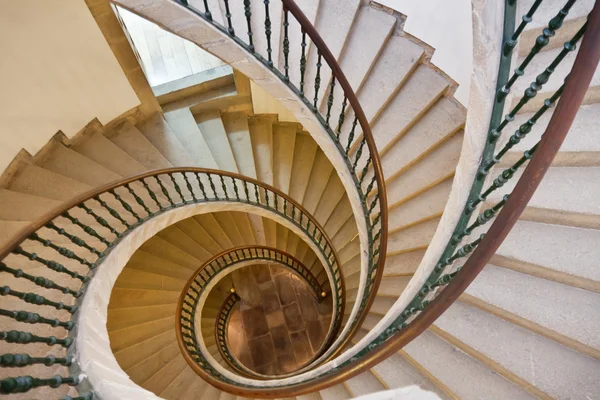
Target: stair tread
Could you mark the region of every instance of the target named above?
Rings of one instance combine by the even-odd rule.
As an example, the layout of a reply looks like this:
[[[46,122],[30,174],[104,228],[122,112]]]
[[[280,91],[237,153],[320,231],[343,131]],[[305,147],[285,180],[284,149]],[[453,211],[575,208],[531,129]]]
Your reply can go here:
[[[377,378],[370,370],[367,370],[362,373],[352,378],[348,379],[345,383],[355,397],[369,394],[370,393],[378,392],[387,389]]]
[[[145,382],[142,386],[146,389],[157,394],[161,393],[177,376],[188,365],[182,354],[179,352],[177,356],[173,360]]]
[[[338,63],[353,90],[357,92],[365,80],[380,53],[387,44],[388,39],[396,23],[396,18],[388,14],[375,9],[368,5],[364,5],[359,8]],[[334,102],[331,113],[333,118],[330,124],[334,129],[337,125],[345,93],[337,81],[333,98]],[[327,102],[323,101],[320,108],[324,116],[327,111]],[[328,97],[331,91],[329,86],[322,95]]]
[[[569,132],[560,148],[560,152],[600,152],[600,140],[598,140],[596,133],[596,128],[600,122],[600,103],[597,104],[583,105],[579,108]],[[543,115],[524,138],[509,151],[512,153],[522,153],[535,145],[540,139],[547,126],[555,109],[550,109]],[[520,125],[526,123],[528,119],[532,117],[533,113],[517,114],[514,122],[510,126],[511,130],[504,132],[501,142],[503,145],[508,139]]]
[[[5,221],[34,221],[61,205],[60,201],[5,189],[0,189],[0,220]]]
[[[103,134],[96,132],[84,141],[75,144],[70,148],[75,151],[92,160],[119,175],[125,177],[140,174],[146,171],[145,167],[108,139]]]
[[[273,125],[273,183],[276,188],[288,194],[290,185],[293,162],[294,150],[297,128],[297,124],[287,124],[277,123]]]
[[[555,398],[581,397],[592,396],[600,390],[600,383],[588,372],[600,368],[600,361],[587,357],[543,337],[537,335],[477,309],[458,302],[452,305],[436,322],[436,326],[500,365],[540,390]]]
[[[600,206],[597,201],[597,195],[600,191],[600,167],[550,167],[527,206],[532,207],[593,215],[600,215]],[[503,187],[488,198],[489,202],[498,202],[505,193],[509,193],[513,190],[523,171],[521,168]],[[501,169],[495,169],[495,175],[501,174]]]
[[[319,392],[322,400],[340,400],[349,399],[353,397],[351,395],[343,384],[339,384],[320,391]]]
[[[238,168],[219,112],[217,111],[203,113],[195,117],[198,126],[220,170],[238,173]]]
[[[327,186],[332,174],[334,175],[333,166],[321,149],[317,149],[317,151],[310,174],[309,180],[309,184],[306,190],[301,204],[309,213],[314,214],[320,199]]]
[[[498,254],[506,257],[531,263],[555,270],[596,281],[600,281],[600,270],[598,270],[596,261],[600,256],[600,249],[595,244],[600,242],[600,230],[577,228],[518,220],[509,234],[498,250]]]
[[[161,398],[169,400],[179,400],[183,394],[196,379],[202,379],[187,365],[174,380],[159,394]]]
[[[289,195],[295,200],[302,203],[308,186],[312,168],[316,157],[318,146],[309,134],[303,133],[296,135],[296,141],[294,145],[294,149],[293,162],[290,181]]]
[[[221,117],[223,122],[226,133],[237,165],[240,173],[253,178],[257,177],[254,157],[252,151],[252,144],[248,124],[246,112],[236,112],[234,113],[223,113]]]
[[[119,147],[137,161],[148,169],[154,169],[169,168],[173,166],[157,148],[134,126],[128,122],[124,122],[121,126],[117,127],[114,131],[108,138]]]
[[[122,176],[115,173],[83,155],[58,143],[53,146],[42,162],[38,164],[41,167],[61,175],[89,185],[93,187],[104,185],[113,181],[119,180]]]
[[[459,351],[453,346],[429,331],[425,331],[404,348],[405,352],[451,390],[459,399],[480,399],[485,398],[530,400],[535,398],[503,378],[487,366]],[[449,364],[453,368],[448,368]]]
[[[29,164],[19,170],[14,178],[9,184],[7,188],[16,191],[50,199],[61,200],[68,200],[92,189],[92,187],[88,185],[37,166]]]
[[[436,218],[422,222],[389,234],[388,239],[388,246],[387,250],[388,254],[393,254],[402,251],[427,246],[431,240],[438,226],[440,218],[436,216]]]
[[[596,321],[600,320],[600,295],[595,293],[576,288],[570,286],[488,264],[484,269],[467,289],[466,293],[521,317],[534,322],[594,348],[600,349],[600,339],[597,334],[597,325]],[[520,301],[525,297],[527,301]]]
[[[391,389],[401,388],[412,385],[417,385],[421,388],[435,393],[443,399],[447,399],[449,397],[444,393],[424,375],[399,354],[394,354],[372,368],[387,385]]]
[[[151,355],[126,371],[132,381],[141,385],[168,364],[180,354],[177,342],[175,341],[166,346],[159,351]]]
[[[425,65],[419,65],[406,80],[398,92],[390,102],[385,109],[372,124],[372,132],[378,149],[384,149],[409,127],[419,119],[435,102],[449,86],[448,80],[430,67]]]
[[[178,139],[193,161],[195,167],[211,168],[213,169],[217,168],[217,164],[189,108],[183,108],[165,113],[164,117]]]
[[[257,176],[259,180],[267,184],[272,185],[273,183],[273,126],[274,120],[270,118],[254,118],[249,120],[249,129],[253,151]]]
[[[326,1],[321,1],[319,7],[315,23],[315,27],[334,57],[338,60],[342,52],[348,36],[353,24],[361,2],[357,0],[349,0],[344,2]],[[317,50],[315,46],[311,46],[307,54],[307,61],[306,65],[304,95],[312,101],[315,96],[315,89],[314,85],[317,69]],[[327,86],[331,76],[331,71],[326,62],[322,60],[323,67],[320,70],[321,85],[319,89],[318,99],[323,99],[326,91],[325,86]],[[319,106],[319,100],[316,105]]]
[[[161,114],[156,114],[137,125],[138,129],[148,140],[169,162],[172,166],[189,166],[193,165],[192,159],[171,129]]]

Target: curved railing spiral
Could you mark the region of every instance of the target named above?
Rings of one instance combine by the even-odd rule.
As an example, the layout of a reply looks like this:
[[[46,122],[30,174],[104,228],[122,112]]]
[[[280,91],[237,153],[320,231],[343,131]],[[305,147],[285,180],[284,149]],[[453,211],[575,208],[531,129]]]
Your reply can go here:
[[[407,307],[381,329],[381,333],[366,343],[361,343],[361,347],[332,368],[324,368],[304,381],[291,384],[277,382],[261,387],[230,381],[210,382],[222,390],[248,397],[287,397],[312,392],[340,383],[374,365],[402,347],[422,332],[450,306],[473,280],[499,246],[531,197],[563,140],[581,103],[598,61],[600,31],[600,7],[597,2],[587,21],[564,46],[558,56],[535,79],[505,117],[502,116],[507,94],[533,59],[561,27],[575,1],[568,0],[550,21],[525,58],[512,75],[509,71],[514,49],[523,30],[531,20],[541,1],[536,0],[519,26],[515,24],[516,0],[504,0],[504,29],[496,92],[486,142],[476,176],[459,219],[440,259]],[[283,0],[283,21],[282,28],[284,68],[280,70],[272,61],[270,41],[273,28],[269,16],[270,0],[265,1],[264,33],[268,44],[266,53],[259,54],[252,42],[252,36],[263,32],[252,32],[250,1],[245,0],[243,6],[230,7],[229,0],[223,0],[226,10],[224,26],[213,20],[208,2],[204,2],[204,10],[195,9],[184,0],[171,0],[189,10],[228,36],[271,70],[311,109],[345,157],[363,200],[376,182],[380,201],[379,218],[375,217],[369,221],[382,223],[382,229],[369,240],[383,239],[378,250],[372,250],[370,257],[384,255],[386,235],[384,201],[385,190],[372,136],[359,104],[334,57],[309,21],[292,0]],[[496,143],[505,143],[502,135],[520,109],[537,95],[557,67],[583,37],[583,42],[571,73],[563,86],[545,101],[533,118],[518,127],[499,151],[495,151]],[[513,166],[504,170],[493,180],[486,179],[504,155],[527,134],[542,115],[558,101],[557,107],[540,141],[523,155]],[[290,20],[301,26],[300,78],[293,82],[288,61]],[[367,144],[372,160],[367,162],[364,168],[356,168],[364,158],[360,152],[354,152],[355,132],[344,133],[346,110],[347,102],[352,106],[355,117],[353,128],[359,123],[363,133],[361,140]],[[496,192],[525,165],[525,171],[512,191],[495,204],[486,205],[489,194]],[[317,50],[317,73],[313,82],[305,82],[307,35]],[[319,101],[321,61],[326,60],[332,78],[326,104]],[[340,118],[330,127],[336,82],[344,89]],[[236,13],[246,16],[248,35],[237,35],[232,23]],[[376,282],[375,274],[381,272],[384,260],[380,257],[376,263],[373,257],[369,266],[370,282]],[[365,192],[361,186],[372,162],[375,173]],[[365,299],[360,310],[367,311],[370,300]],[[365,203],[367,214],[377,207]],[[317,94],[310,98],[306,93]]]
[[[78,309],[97,268],[121,240],[138,227],[167,211],[195,204],[215,202],[233,202],[262,208],[290,222],[312,241],[324,264],[330,284],[333,304],[333,326],[328,335],[335,337],[344,314],[345,295],[344,282],[335,250],[322,227],[304,208],[279,190],[256,180],[238,174],[202,168],[172,168],[152,171],[112,183],[79,196],[38,219],[17,235],[0,250],[0,272],[8,274],[0,290],[3,300],[0,315],[14,321],[5,324],[0,338],[19,352],[0,354],[0,368],[25,368],[41,364],[48,366],[61,365],[77,370],[72,346],[78,322]],[[0,379],[0,394],[22,393],[40,387],[58,388],[64,385],[74,386],[80,383],[80,376],[65,371],[65,375],[39,378],[25,375]],[[53,356],[40,356],[27,354],[27,345],[34,346],[38,343],[45,343],[53,347]],[[47,268],[50,277],[28,273],[31,268]],[[21,323],[32,324],[32,331],[20,331]],[[8,309],[9,299],[24,310]],[[22,285],[35,288],[27,292],[20,289]],[[48,329],[57,328],[55,335],[48,336]],[[92,393],[85,393],[82,398],[91,398]]]
[[[251,262],[276,264],[290,270],[307,284],[318,302],[323,301],[331,290],[328,283],[321,285],[317,279],[305,265],[290,254],[272,247],[251,245],[230,249],[216,255],[206,262],[191,276],[183,290],[178,303],[176,314],[176,334],[181,348],[198,363],[203,363],[207,361],[198,342],[203,336],[196,331],[196,319],[201,311],[198,307],[199,300],[209,284],[218,280],[217,275],[223,273],[228,274],[234,266],[243,263],[247,265]],[[220,354],[230,367],[245,376],[257,379],[271,379],[274,377],[260,374],[253,371],[240,364],[236,358],[232,355],[227,344],[227,320],[232,307],[240,297],[233,291],[224,302],[218,314],[215,330],[216,343]],[[335,338],[333,330],[330,330],[320,349],[305,365],[309,365],[323,353]]]

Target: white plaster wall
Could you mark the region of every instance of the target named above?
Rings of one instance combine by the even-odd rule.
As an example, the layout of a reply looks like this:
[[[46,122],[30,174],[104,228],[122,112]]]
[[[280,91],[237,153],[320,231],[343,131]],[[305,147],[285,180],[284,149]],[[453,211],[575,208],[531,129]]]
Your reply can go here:
[[[435,51],[431,61],[459,84],[455,97],[466,107],[469,101],[470,87],[473,57],[472,58],[473,40],[471,10],[471,0],[376,0],[376,2],[393,9],[407,16],[407,19],[404,30],[433,47]]]
[[[140,104],[138,99],[89,10],[83,0],[43,0],[15,1],[5,0],[0,2],[0,172],[4,170],[18,152],[23,148],[34,156],[59,129],[68,137],[72,137],[96,116],[104,124]]]

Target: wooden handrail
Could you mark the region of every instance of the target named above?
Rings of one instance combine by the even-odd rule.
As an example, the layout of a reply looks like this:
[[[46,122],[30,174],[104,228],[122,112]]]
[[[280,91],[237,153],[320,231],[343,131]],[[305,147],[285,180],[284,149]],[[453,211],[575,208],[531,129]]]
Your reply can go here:
[[[379,198],[381,226],[382,232],[380,236],[379,256],[376,276],[370,296],[362,314],[357,317],[356,325],[339,347],[329,358],[330,359],[340,352],[347,345],[363,323],[374,301],[383,276],[383,271],[387,254],[388,222],[387,195],[383,171],[379,155],[368,120],[353,89],[337,61],[316,29],[304,14],[294,0],[281,0],[285,9],[289,10],[316,47],[331,69],[333,75],[342,88],[361,127],[370,154],[374,175],[376,179]]]

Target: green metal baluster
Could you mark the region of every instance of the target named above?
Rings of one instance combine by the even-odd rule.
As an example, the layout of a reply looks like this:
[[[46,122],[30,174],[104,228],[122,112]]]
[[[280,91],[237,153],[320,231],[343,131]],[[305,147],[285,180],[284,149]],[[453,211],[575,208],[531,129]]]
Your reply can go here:
[[[119,221],[128,229],[132,229],[132,227],[127,221],[122,218],[118,212],[109,206],[108,205],[105,201],[103,201],[99,195],[98,195],[93,198],[93,199],[109,212],[109,214]]]
[[[334,98],[335,81],[335,77],[332,77],[331,80],[330,88],[330,92],[328,98],[327,104],[326,121],[327,125],[329,125],[329,123],[331,115],[331,109],[333,104]]]
[[[51,248],[59,254],[65,257],[76,261],[81,264],[93,269],[96,267],[95,264],[91,263],[75,254],[74,252],[66,248],[56,245],[49,240],[42,238],[35,232],[30,235],[28,239],[36,241],[43,244],[46,248],[47,247]],[[19,247],[18,247],[23,253],[27,253]],[[40,257],[38,260],[42,260]]]
[[[0,367],[23,367],[36,364],[43,364],[47,366],[51,366],[57,364],[67,366],[71,366],[72,358],[69,356],[63,358],[51,356],[41,357],[32,357],[28,354],[4,354],[0,356]]]
[[[35,276],[28,274],[24,272],[20,269],[15,269],[8,267],[5,263],[0,262],[0,272],[6,272],[12,274],[16,278],[22,278],[28,280],[32,282],[38,286],[48,289],[52,289],[60,291],[65,294],[68,294],[77,297],[81,296],[82,292],[73,290],[56,284],[51,280],[47,278],[43,277]]]
[[[274,207],[276,212],[279,212],[278,205],[278,197],[279,197],[277,193],[274,193]]]
[[[342,106],[338,121],[338,125],[336,131],[336,136],[339,142],[339,138],[341,134],[342,125],[343,125],[345,117],[345,111],[347,104],[347,98],[345,95],[342,104]],[[354,127],[356,126],[353,126],[351,134],[353,137],[354,133]],[[356,118],[355,120],[355,125],[356,123]],[[348,152],[347,150],[346,153]]]
[[[163,209],[162,208],[162,206],[158,199],[156,195],[150,188],[145,179],[147,178],[143,178],[141,181],[145,189],[148,191],[149,195],[151,198],[156,204],[159,210]]]
[[[249,51],[253,53],[255,49],[253,42],[253,36],[251,24],[251,1],[249,0],[244,0],[243,4],[244,4],[245,15],[247,23],[248,30],[247,35],[248,33],[249,47],[248,45]]]
[[[484,170],[487,172],[496,164],[500,162],[501,158],[515,145],[519,143],[531,130],[538,120],[548,109],[552,108],[557,100],[561,95],[564,88],[564,83],[552,96],[544,101],[544,105],[536,112],[536,114],[525,123],[523,123],[511,137],[502,150],[497,153],[497,155],[484,166]]]
[[[58,339],[54,336],[44,337],[34,335],[28,332],[12,330],[8,331],[0,332],[0,340],[6,341],[8,343],[26,344],[35,343],[44,343],[50,346],[59,345],[67,349],[73,342],[73,338]]]
[[[355,174],[356,172],[356,168],[358,163],[360,159],[362,154],[363,148],[366,142],[366,139],[363,137],[361,140],[358,151],[357,151],[353,165],[353,170]]]
[[[283,51],[284,57],[284,69],[285,81],[288,82],[289,80],[289,55],[290,45],[288,31],[289,24],[288,17],[289,12],[286,6],[284,4],[283,8],[284,16],[284,20],[283,24],[284,30]]]
[[[198,200],[193,190],[193,188],[190,182],[188,177],[187,177],[186,173],[182,173],[182,175],[186,183],[187,188],[191,195],[193,200],[188,201],[191,202],[197,202]]]
[[[160,187],[163,194],[165,195],[171,206],[172,207],[176,206],[168,192],[168,191],[161,181],[158,176],[154,176],[155,179]]]
[[[134,198],[137,203],[141,206],[148,215],[148,216],[152,215],[152,213],[141,198],[138,195],[131,187],[129,183],[125,184],[125,186],[129,192]]]
[[[264,0],[265,10],[265,30],[267,41],[267,47],[268,65],[271,69],[273,66],[272,56],[271,37],[271,22],[269,13],[269,9],[270,1],[268,0]]]
[[[227,189],[224,179],[223,175],[218,175],[221,183],[221,187],[224,193],[226,200],[229,200],[228,190]]]
[[[2,286],[4,287],[0,287],[0,295],[5,296],[9,295],[20,299],[26,302],[31,304],[51,306],[59,310],[65,309],[72,314],[77,310],[77,306],[68,306],[61,302],[54,302],[45,298],[43,296],[28,292],[28,293],[16,291],[7,286]]]
[[[97,256],[101,256],[103,254],[99,250],[89,245],[84,241],[80,238],[65,231],[66,230],[57,226],[52,222],[49,222],[46,227],[55,231],[61,235],[66,237],[73,243],[80,247],[84,248],[97,255]]]
[[[176,181],[173,175],[174,174],[168,173],[170,174],[167,174],[172,182],[178,195],[179,195],[182,202],[183,203],[185,204],[186,202],[180,187]]]
[[[0,316],[5,316],[13,319],[20,322],[31,324],[46,324],[55,327],[62,327],[68,330],[72,329],[74,323],[70,321],[64,322],[57,319],[50,319],[43,317],[39,314],[30,312],[22,311],[16,311],[10,310],[0,309]]]
[[[349,136],[347,144],[345,151],[346,155],[349,155],[351,145],[352,145],[354,139],[356,126],[358,121],[357,117],[355,117],[352,126]],[[339,128],[338,130],[338,138],[339,136]],[[340,123],[340,127],[341,129],[341,125]]]
[[[117,231],[103,218],[97,215],[95,212],[85,205],[85,203],[80,203],[77,207],[82,209],[88,214],[94,218],[100,225],[106,228],[117,237],[121,237],[123,235]]]
[[[229,4],[229,0],[223,0],[224,2],[226,13],[225,15],[227,20],[228,27],[227,31],[231,36],[235,36],[235,32],[233,27],[232,25],[231,14]]]
[[[92,228],[80,222],[79,219],[75,218],[70,215],[68,211],[67,211],[62,214],[62,216],[70,221],[74,224],[80,227],[83,231],[89,235],[98,239],[104,244],[107,246],[111,246],[111,243],[106,240],[105,238],[100,235]]]
[[[436,265],[435,271],[439,273],[447,266],[452,264],[456,260],[459,258],[462,258],[471,253],[477,246],[481,241],[485,235],[481,234],[476,240],[470,243],[466,244],[462,247],[452,256],[446,259],[442,262]]]
[[[267,208],[269,208],[270,207],[269,202],[269,193],[268,193],[266,188],[264,188],[265,198]]]
[[[0,394],[7,394],[24,393],[32,389],[40,387],[48,386],[53,388],[57,388],[64,384],[71,386],[76,386],[79,382],[79,378],[75,376],[63,377],[57,375],[50,378],[44,379],[35,378],[28,376],[11,377],[0,380]]]
[[[208,178],[211,188],[213,192],[215,200],[216,199],[218,199],[218,197],[216,191],[216,187],[213,181],[212,176],[211,174],[208,174]]]
[[[235,178],[231,177],[232,183],[234,190],[236,200],[240,200],[237,184],[237,180],[236,182]]]
[[[205,10],[204,14],[207,19],[207,20],[212,21],[212,15],[209,9],[208,2],[207,0],[203,0]]]
[[[475,222],[465,229],[462,237],[470,235],[473,230],[478,227],[483,225],[493,218],[497,211],[501,209],[508,199],[508,195],[505,195],[502,200],[492,207],[486,210],[479,215]]]
[[[206,193],[204,185],[202,182],[200,173],[198,173],[196,174],[198,181],[199,185],[202,195],[205,201],[208,198]],[[210,181],[210,178],[209,179]]]
[[[374,198],[370,206],[369,205],[368,214],[370,215],[373,210],[375,207],[379,199],[379,193],[377,193]],[[366,193],[368,194],[368,190]]]
[[[561,27],[570,9],[577,0],[568,0],[564,7],[559,12],[556,16],[549,21],[548,27],[543,30],[541,35],[537,38],[534,45],[529,53],[517,68],[516,68],[514,73],[508,81],[498,92],[496,97],[498,102],[504,100],[510,92],[510,89],[517,79],[524,74],[526,68],[533,59],[549,42],[550,38],[554,36],[556,31]]]
[[[371,155],[369,154],[367,161],[365,165],[362,170],[360,180],[360,181],[361,186],[367,174],[368,169],[372,160],[371,159]],[[368,193],[369,191],[365,192]],[[374,176],[373,179],[375,178]]]
[[[315,91],[313,103],[313,107],[314,111],[317,111],[318,95],[319,90],[320,86],[321,77],[320,76],[320,72],[322,64],[321,62],[322,60],[322,56],[320,52],[318,52],[318,57],[316,67],[317,65],[317,70],[315,78],[315,85],[314,83]]]
[[[36,253],[31,253],[18,246],[12,251],[16,254],[21,255],[27,258],[32,261],[38,262],[44,265],[50,269],[60,273],[64,273],[83,282],[87,282],[89,279],[89,277],[81,275],[75,272],[71,271],[61,264],[54,261],[50,261],[38,256]]]
[[[256,184],[254,184],[256,203],[260,203],[260,199],[259,194],[258,185]]]
[[[141,223],[143,220],[133,209],[125,200],[123,200],[121,196],[113,189],[107,191],[122,205],[124,209],[128,212]]]
[[[248,186],[247,181],[246,182],[245,180],[241,182],[243,182],[244,192],[246,197],[246,201],[249,202],[250,202]]]
[[[518,38],[525,28],[533,19],[533,15],[541,4],[543,0],[535,0],[534,3],[529,10],[527,14],[522,17],[522,21],[518,28],[514,32],[510,39],[505,42],[503,48],[503,54],[506,56],[510,55],[514,49],[517,43]]]
[[[300,93],[303,98],[304,96],[304,81],[306,69],[306,33],[303,28],[301,28],[302,34],[301,50],[300,67]]]

